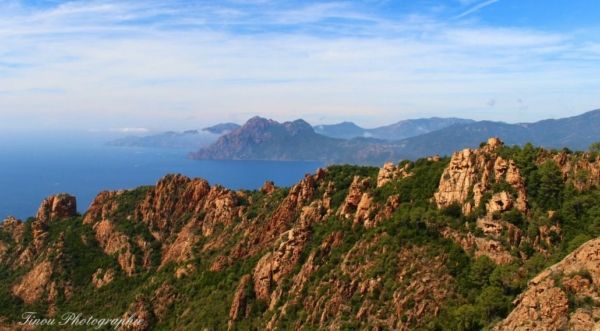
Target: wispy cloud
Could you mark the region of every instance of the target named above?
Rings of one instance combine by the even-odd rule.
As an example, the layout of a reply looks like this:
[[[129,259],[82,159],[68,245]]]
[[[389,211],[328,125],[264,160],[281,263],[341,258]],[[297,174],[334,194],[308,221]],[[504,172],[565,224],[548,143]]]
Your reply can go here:
[[[468,9],[459,14],[459,15],[455,16],[456,19],[462,18],[477,12],[482,9],[491,5],[499,1],[500,0],[487,0],[476,4]],[[471,4],[469,3],[473,1],[466,2],[465,3],[464,0],[461,2],[464,4]]]
[[[455,115],[476,118],[489,100],[495,100],[494,119],[522,121],[524,113],[514,101],[527,94],[528,115],[535,119],[543,112],[559,112],[557,96],[568,98],[584,111],[597,99],[599,66],[596,60],[600,43],[575,37],[567,31],[550,32],[530,27],[503,27],[452,18],[452,11],[440,12],[435,15],[409,11],[396,15],[381,12],[368,3],[352,2],[302,3],[255,1],[206,2],[172,1],[95,0],[87,2],[68,2],[34,8],[18,1],[0,2],[0,92],[1,126],[23,123],[34,126],[49,123],[95,127],[189,128],[191,119],[200,125],[223,120],[243,121],[252,113],[284,120],[304,115],[308,120],[360,118],[375,124],[416,116]],[[470,10],[481,9],[491,1],[471,4]]]

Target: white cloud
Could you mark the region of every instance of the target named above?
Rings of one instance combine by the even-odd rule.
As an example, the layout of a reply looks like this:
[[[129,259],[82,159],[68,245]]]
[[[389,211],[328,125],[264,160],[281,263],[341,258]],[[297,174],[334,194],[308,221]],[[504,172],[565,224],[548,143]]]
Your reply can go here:
[[[253,113],[283,120],[304,116],[309,120],[323,118],[363,118],[365,126],[418,116],[482,116],[479,112],[491,98],[497,101],[496,109],[526,95],[529,113],[509,109],[491,115],[498,119],[522,121],[524,116],[544,117],[541,111],[560,112],[556,91],[585,111],[596,101],[594,87],[599,87],[595,79],[600,71],[596,63],[584,61],[580,45],[566,32],[561,34],[527,29],[494,27],[445,21],[434,17],[411,15],[393,20],[382,18],[344,3],[309,5],[299,8],[279,8],[260,3],[255,9],[210,5],[167,5],[163,2],[94,1],[71,3],[44,10],[30,10],[14,4],[0,11],[0,112],[4,125],[25,124],[34,126],[137,127],[183,129],[224,120],[243,121]],[[588,54],[595,50],[596,44],[590,44]],[[43,93],[39,91],[61,91],[57,93]]]

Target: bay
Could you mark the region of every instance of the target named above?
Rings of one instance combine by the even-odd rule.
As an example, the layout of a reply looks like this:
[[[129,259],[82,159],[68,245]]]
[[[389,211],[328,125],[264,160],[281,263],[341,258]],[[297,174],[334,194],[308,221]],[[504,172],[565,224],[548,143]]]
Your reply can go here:
[[[34,215],[43,198],[52,194],[65,192],[77,196],[78,212],[85,212],[94,197],[103,190],[128,189],[143,185],[152,185],[165,175],[171,173],[178,173],[191,177],[200,177],[208,180],[211,185],[219,184],[232,189],[257,189],[267,180],[273,180],[278,186],[289,186],[295,184],[307,173],[313,173],[322,165],[318,162],[266,161],[234,161],[192,160],[187,158],[188,150],[112,147],[104,145],[105,140],[97,137],[61,135],[27,139],[19,139],[3,137],[0,141],[0,220],[10,215],[23,219]]]

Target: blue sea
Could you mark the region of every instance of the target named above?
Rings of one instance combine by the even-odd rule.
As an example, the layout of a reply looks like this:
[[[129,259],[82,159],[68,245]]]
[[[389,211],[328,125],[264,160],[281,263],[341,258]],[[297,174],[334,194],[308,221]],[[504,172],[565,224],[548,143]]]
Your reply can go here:
[[[307,173],[312,173],[323,164],[316,162],[249,161],[200,161],[187,159],[188,150],[118,147],[105,146],[105,141],[110,138],[104,136],[75,134],[71,135],[47,135],[22,137],[7,135],[0,136],[0,220],[10,215],[23,219],[34,215],[42,199],[48,195],[65,192],[77,196],[78,212],[85,212],[92,200],[100,191],[132,188],[143,185],[153,185],[162,177],[170,173],[180,173],[190,177],[203,177],[212,184],[219,184],[232,189],[257,189],[267,180],[272,180],[279,186],[289,186],[297,182]]]

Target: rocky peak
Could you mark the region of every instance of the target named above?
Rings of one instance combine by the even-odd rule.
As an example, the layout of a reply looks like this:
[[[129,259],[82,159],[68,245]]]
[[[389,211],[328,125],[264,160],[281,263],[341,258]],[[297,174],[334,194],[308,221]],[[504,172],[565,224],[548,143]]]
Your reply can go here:
[[[263,185],[260,190],[262,192],[266,194],[269,194],[275,191],[276,189],[275,185],[273,181],[265,181]]]
[[[121,190],[119,191],[104,191],[100,193],[95,197],[87,211],[84,216],[83,221],[84,224],[91,224],[108,218],[117,211],[118,207],[119,207],[116,198],[121,195],[126,191]]]
[[[503,146],[504,144],[499,138],[495,137],[492,137],[488,139],[486,144],[484,148],[486,147],[490,150],[494,150],[498,148]]]
[[[346,218],[351,218],[357,210],[360,203],[363,200],[369,200],[367,191],[370,186],[370,182],[369,178],[362,178],[359,176],[355,176],[351,184],[347,195],[338,213],[342,216]],[[363,199],[363,195],[365,198]]]
[[[410,164],[408,163],[402,167],[398,166],[391,162],[386,162],[383,166],[378,172],[377,181],[377,187],[381,187],[391,181],[400,179],[405,177],[410,176],[409,169]]]
[[[442,174],[438,190],[434,195],[434,200],[440,208],[447,207],[455,203],[461,204],[464,213],[468,214],[479,205],[484,193],[490,189],[493,183],[504,181],[511,185],[517,193],[516,204],[517,209],[523,212],[527,212],[527,199],[524,182],[519,170],[513,160],[505,160],[497,154],[497,149],[504,145],[498,138],[490,138],[485,145],[478,149],[465,149],[453,154],[449,164]]]
[[[252,128],[257,129],[263,129],[277,122],[271,119],[267,119],[259,116],[255,116],[251,118],[241,127],[244,129]]]
[[[41,222],[46,222],[58,219],[66,218],[75,216],[77,213],[77,209],[76,198],[73,196],[64,193],[62,194],[54,195],[50,196],[43,200],[37,212],[36,219]]]
[[[314,133],[314,130],[310,124],[305,121],[301,119],[297,120],[283,123],[283,125],[286,129],[288,133],[294,136],[297,135],[307,134]]]
[[[159,181],[155,187],[148,191],[144,199],[135,211],[136,218],[147,224],[155,237],[159,239],[169,236],[177,221],[186,213],[196,214],[201,211],[203,206],[202,202],[211,191],[211,187],[205,179],[191,179],[182,175],[167,175]]]

